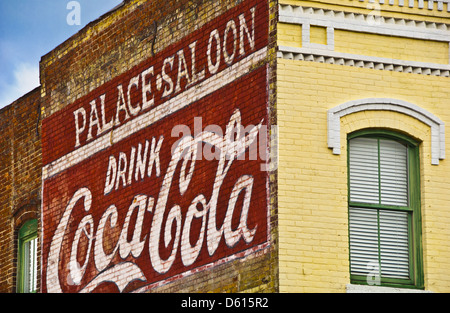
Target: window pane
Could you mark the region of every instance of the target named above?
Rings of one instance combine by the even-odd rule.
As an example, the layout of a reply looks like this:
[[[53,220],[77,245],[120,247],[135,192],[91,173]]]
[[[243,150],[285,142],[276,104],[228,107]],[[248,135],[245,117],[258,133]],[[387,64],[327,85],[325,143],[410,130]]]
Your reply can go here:
[[[404,206],[408,206],[408,186],[407,163],[407,147],[395,141],[380,139],[380,173],[381,195],[381,204],[385,205]]]
[[[373,138],[355,138],[350,141],[349,146],[350,151],[349,155],[350,193],[350,201],[355,202],[379,204],[378,158],[378,140]]]
[[[398,278],[409,279],[409,256],[408,233],[408,212],[380,210],[380,251],[381,271],[382,277]]]
[[[24,258],[23,263],[24,261],[24,269],[23,267],[24,273],[23,282],[24,284],[23,288],[23,292],[29,293],[31,292],[35,292],[37,288],[37,260],[36,256],[37,252],[37,238],[28,241],[24,243],[24,252],[23,254]]]
[[[350,256],[351,274],[360,275],[367,275],[372,271],[371,264],[378,264],[379,255],[378,242],[378,225],[377,210],[373,209],[355,208],[351,207],[349,211],[350,233]]]
[[[381,283],[385,284],[400,283],[410,284],[414,282],[413,270],[417,270],[414,266],[414,251],[412,247],[414,240],[412,225],[415,215],[413,211],[418,204],[409,203],[410,193],[417,190],[410,190],[409,182],[411,178],[409,171],[411,166],[409,156],[417,152],[416,148],[410,147],[395,140],[390,140],[383,137],[359,137],[349,140],[349,224],[350,258],[350,272],[355,281],[361,282],[362,277],[367,277],[367,283]],[[372,279],[379,274],[378,281]],[[408,210],[402,210],[405,206]]]
[[[37,246],[38,242],[37,235],[37,228],[38,224],[36,219],[28,221],[20,228],[18,236],[18,276],[17,291],[25,293],[33,292],[37,292],[37,271],[38,267],[37,252]]]
[[[381,277],[388,278],[394,278],[409,279],[409,254],[408,231],[408,212],[394,211],[351,207],[349,211],[350,233],[350,256],[351,274],[358,275],[373,275],[374,264],[380,264],[381,272]]]

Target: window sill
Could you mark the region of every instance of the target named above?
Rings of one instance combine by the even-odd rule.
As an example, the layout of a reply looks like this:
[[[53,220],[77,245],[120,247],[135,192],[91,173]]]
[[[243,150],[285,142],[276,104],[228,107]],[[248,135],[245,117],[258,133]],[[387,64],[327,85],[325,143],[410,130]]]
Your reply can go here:
[[[361,285],[351,284],[347,284],[346,287],[346,292],[349,293],[431,293],[431,291],[425,290],[403,288],[385,287],[379,286]]]

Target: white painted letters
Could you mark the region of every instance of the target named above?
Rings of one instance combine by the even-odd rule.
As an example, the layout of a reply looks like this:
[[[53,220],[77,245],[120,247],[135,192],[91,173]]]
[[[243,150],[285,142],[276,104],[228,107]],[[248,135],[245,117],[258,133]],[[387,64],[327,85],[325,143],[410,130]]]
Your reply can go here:
[[[85,109],[81,107],[75,111],[74,110],[75,124],[76,142],[75,147],[81,146],[80,145],[80,134],[84,132],[86,125],[86,113]],[[82,121],[82,126],[80,126],[79,121],[79,117],[81,113]]]
[[[153,65],[148,67],[139,74],[122,83],[117,85],[116,94],[112,94],[108,98],[115,98],[116,104],[113,115],[107,123],[105,94],[100,96],[101,104],[101,114],[99,115],[95,99],[89,102],[90,108],[86,109],[82,107],[74,111],[75,124],[76,148],[90,141],[116,127],[138,116],[144,111],[155,106],[155,95],[152,90],[163,93],[156,93],[158,101],[165,101],[167,97],[181,92],[206,79],[208,74],[213,75],[218,73],[222,64],[229,68],[238,60],[251,53],[256,49],[255,24],[256,7],[251,7],[249,14],[242,13],[237,18],[228,20],[224,30],[214,29],[209,33],[208,42],[204,42],[201,46],[205,48],[200,52],[202,57],[198,59],[197,41],[192,42],[175,53],[165,58],[162,65],[158,68]],[[88,125],[88,133],[84,143],[79,136],[85,131]],[[198,60],[205,60],[198,70]],[[190,50],[190,60],[186,58]],[[92,132],[95,126],[98,132]],[[87,118],[87,109],[89,115],[89,122]],[[155,88],[151,89],[154,83]],[[153,81],[152,77],[157,77]]]

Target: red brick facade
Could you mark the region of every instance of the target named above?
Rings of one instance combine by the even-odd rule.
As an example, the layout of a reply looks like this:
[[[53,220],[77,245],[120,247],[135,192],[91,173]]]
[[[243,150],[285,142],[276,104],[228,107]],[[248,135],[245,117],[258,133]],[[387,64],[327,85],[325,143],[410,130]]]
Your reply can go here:
[[[272,88],[274,73],[270,14],[274,5],[266,1],[249,0],[245,1],[178,1],[172,6],[163,1],[125,1],[122,5],[93,23],[41,59],[41,87],[28,97],[42,104],[34,123],[42,157],[36,186],[24,185],[39,201],[34,214],[41,222],[41,292],[96,292],[277,291],[276,234],[273,213],[275,183],[273,173],[268,172],[268,136],[273,120],[270,108],[274,94]],[[9,279],[4,291],[15,283]],[[8,224],[10,230],[18,225]]]

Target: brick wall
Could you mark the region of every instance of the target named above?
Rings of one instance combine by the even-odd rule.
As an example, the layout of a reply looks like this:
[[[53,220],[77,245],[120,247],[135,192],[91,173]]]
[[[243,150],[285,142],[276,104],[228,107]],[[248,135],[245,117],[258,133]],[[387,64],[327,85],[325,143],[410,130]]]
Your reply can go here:
[[[275,115],[269,108],[275,101],[273,88],[275,83],[274,42],[276,7],[273,2],[251,0],[247,1],[178,1],[174,3],[161,1],[125,1],[120,7],[104,16],[42,58],[41,64],[42,130],[43,180],[42,197],[43,227],[42,258],[42,291],[125,291],[149,292],[208,291],[277,291],[277,281],[275,200],[276,176],[260,167],[267,165],[267,130],[275,121]],[[192,141],[183,141],[190,152],[200,151],[193,140],[199,140],[203,152],[214,146],[212,160],[203,155],[193,161],[187,161],[173,153],[187,130]],[[225,153],[233,140],[237,151],[246,153],[229,159]],[[231,137],[229,132],[240,125],[247,132]],[[248,146],[253,142],[258,151]]]
[[[278,188],[280,292],[345,292],[350,282],[349,251],[347,135],[361,129],[387,129],[405,134],[420,141],[420,178],[423,258],[425,291],[448,292],[450,275],[448,258],[450,250],[448,222],[450,216],[447,209],[450,199],[447,190],[450,170],[448,158],[450,150],[447,142],[444,158],[432,152],[440,138],[449,136],[448,128],[440,134],[432,135],[432,127],[420,120],[419,115],[388,108],[369,108],[359,111],[350,109],[337,123],[339,129],[337,153],[330,148],[329,134],[333,127],[329,123],[329,111],[343,104],[362,100],[390,103],[388,99],[407,102],[406,108],[419,107],[418,111],[432,114],[448,125],[450,118],[448,107],[449,89],[448,29],[442,38],[439,32],[427,32],[428,41],[417,36],[421,23],[410,24],[409,32],[399,33],[403,19],[420,21],[422,19],[448,24],[448,19],[433,19],[431,15],[443,15],[442,11],[429,11],[430,17],[423,17],[424,11],[404,9],[403,15],[396,15],[395,23],[389,24],[392,10],[398,10],[397,6],[388,6],[386,0],[380,14],[387,19],[371,27],[366,18],[372,11],[345,7],[338,7],[333,4],[342,3],[365,7],[368,1],[329,1],[316,2],[317,9],[301,11],[298,7],[310,8],[310,1],[282,1],[293,6],[281,14],[279,38],[280,50],[278,62],[277,114],[280,133],[280,159],[278,173]],[[315,24],[328,23],[329,41],[319,46],[309,42],[297,42],[302,37],[290,35],[289,30],[303,31],[306,26],[283,17],[301,13],[310,14]],[[353,24],[344,31],[338,30],[346,27],[346,20]],[[389,27],[389,35],[382,32]],[[429,47],[426,53],[421,47]],[[426,63],[416,64],[418,60]]]
[[[446,103],[445,88],[448,78],[430,77],[392,72],[382,73],[371,70],[346,67],[339,69],[340,76],[336,76],[335,65],[312,63],[307,67],[294,61],[280,60],[278,65],[279,81],[278,119],[280,128],[279,203],[280,259],[280,291],[304,292],[328,290],[342,293],[349,282],[347,192],[346,135],[354,131],[367,128],[387,128],[396,130],[422,140],[421,156],[421,174],[424,258],[426,289],[436,292],[447,292],[449,284],[448,262],[446,256],[450,250],[447,241],[449,234],[446,224],[449,199],[444,187],[448,176],[448,161],[442,159],[437,166],[431,165],[431,138],[430,127],[406,115],[393,112],[358,112],[341,119],[341,156],[334,155],[327,149],[327,110],[350,99],[359,99],[367,96],[367,90],[371,90],[373,82],[378,82],[381,87],[369,93],[374,97],[403,98],[432,110],[445,121],[449,121]],[[334,90],[327,87],[333,80]],[[414,86],[406,91],[405,86]]]
[[[41,149],[39,113],[40,109],[40,92],[39,87],[0,111],[0,160],[0,178],[1,182],[0,195],[0,292],[15,292],[15,286],[17,259],[17,235],[21,225],[29,219],[39,218],[40,214],[41,168]]]

